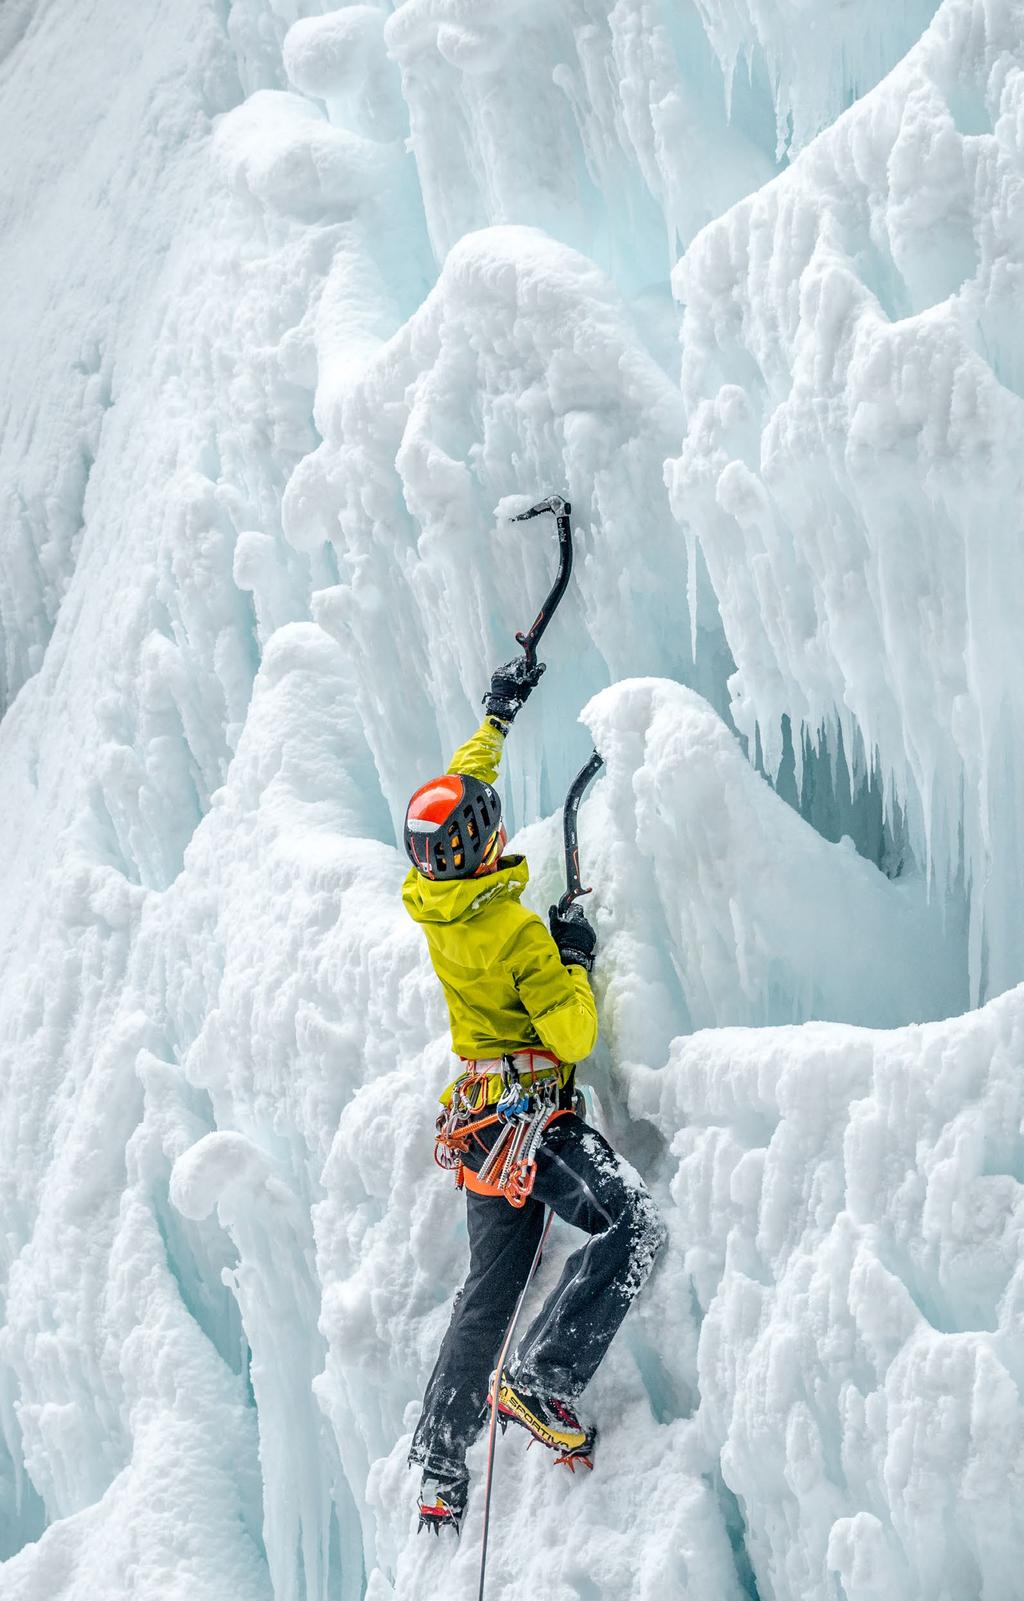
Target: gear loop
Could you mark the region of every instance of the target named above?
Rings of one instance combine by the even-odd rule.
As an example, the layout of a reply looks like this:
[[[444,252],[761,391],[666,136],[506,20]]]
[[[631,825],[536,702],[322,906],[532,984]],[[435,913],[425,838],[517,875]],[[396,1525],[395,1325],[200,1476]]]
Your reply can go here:
[[[438,1167],[455,1173],[457,1186],[485,1196],[503,1197],[515,1209],[523,1207],[531,1195],[537,1172],[537,1153],[548,1128],[555,1119],[573,1110],[571,1071],[563,1085],[560,1071],[563,1065],[545,1053],[530,1051],[503,1056],[500,1069],[502,1088],[495,1103],[490,1100],[490,1080],[495,1075],[476,1064],[454,1084],[450,1104],[437,1118],[434,1157]],[[483,1129],[499,1123],[501,1129],[477,1172],[464,1162],[471,1143]],[[525,1056],[529,1062],[529,1086],[522,1084],[516,1057]],[[543,1077],[534,1064],[539,1055],[549,1067]]]

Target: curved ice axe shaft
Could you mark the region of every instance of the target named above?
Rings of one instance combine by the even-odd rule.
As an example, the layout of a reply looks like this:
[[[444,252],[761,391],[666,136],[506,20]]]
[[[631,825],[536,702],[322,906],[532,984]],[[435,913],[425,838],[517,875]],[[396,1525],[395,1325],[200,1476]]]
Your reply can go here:
[[[524,650],[527,666],[532,669],[536,663],[537,646],[565,592],[572,569],[573,551],[570,521],[571,504],[560,496],[554,495],[510,519],[511,521],[528,520],[549,511],[555,516],[559,541],[559,566],[555,581],[530,629],[523,633],[518,631],[515,638]]]
[[[567,888],[557,905],[558,916],[564,916],[576,900],[582,896],[591,893],[591,888],[583,888],[580,876],[577,825],[577,816],[583,796],[589,784],[604,764],[601,755],[595,750],[577,775],[568,791],[563,812],[563,827]]]

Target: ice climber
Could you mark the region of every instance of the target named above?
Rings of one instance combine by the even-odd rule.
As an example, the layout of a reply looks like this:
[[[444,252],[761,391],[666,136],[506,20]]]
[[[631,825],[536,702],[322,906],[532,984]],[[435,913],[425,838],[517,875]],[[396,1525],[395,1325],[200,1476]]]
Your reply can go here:
[[[487,716],[474,736],[456,751],[447,774],[422,785],[409,801],[403,837],[413,865],[403,884],[404,907],[422,928],[449,1007],[452,1043],[464,1071],[442,1094],[437,1151],[442,1166],[455,1168],[467,1198],[470,1267],[429,1381],[409,1460],[421,1466],[420,1527],[460,1526],[468,1496],[466,1452],[486,1417],[491,1377],[505,1331],[532,1265],[546,1207],[588,1236],[514,1351],[498,1394],[499,1420],[519,1424],[572,1468],[581,1460],[591,1465],[596,1431],[577,1416],[576,1405],[663,1244],[664,1226],[641,1179],[574,1110],[574,1067],[594,1048],[598,1025],[589,979],[596,945],[596,931],[576,905],[563,917],[552,907],[548,927],[519,901],[529,877],[524,857],[501,855],[507,838],[494,784],[508,729],[545,669],[523,657],[496,670],[484,703]],[[524,1154],[515,1137],[528,1128],[541,1142]]]

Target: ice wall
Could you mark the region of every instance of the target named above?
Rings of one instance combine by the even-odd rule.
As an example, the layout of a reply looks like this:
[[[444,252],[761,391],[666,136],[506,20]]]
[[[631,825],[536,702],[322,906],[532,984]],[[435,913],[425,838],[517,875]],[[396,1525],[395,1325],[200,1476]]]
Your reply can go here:
[[[951,1023],[885,1033],[811,1025],[798,1029],[702,1033],[674,1043],[668,1071],[630,1071],[629,1108],[634,1117],[650,1118],[670,1145],[668,1168],[684,1269],[703,1316],[696,1365],[701,1436],[745,1512],[747,1549],[761,1596],[921,1597],[1013,1596],[1019,1587],[1021,1422],[1020,1415],[1021,1160],[1020,995],[1016,992]]]
[[[797,151],[878,81],[939,9],[936,0],[898,0],[898,4],[846,4],[844,0],[833,0],[808,6],[799,0],[695,0],[703,25],[725,75],[730,104],[738,89],[742,95],[744,78],[752,81],[761,65],[773,92],[778,154]]]
[[[87,520],[105,475],[91,476],[115,402],[144,365],[144,332],[176,234],[195,210],[195,191],[205,188],[210,121],[242,98],[235,58],[209,6],[189,1],[175,10],[139,5],[122,17],[113,7],[100,7],[86,25],[72,6],[46,7],[18,0],[0,18],[0,148],[3,152],[0,246],[0,278],[4,286],[4,424],[0,447],[0,641],[0,706],[5,707],[28,677],[37,672],[83,548]]]
[[[673,507],[706,560],[736,663],[731,705],[738,728],[761,741],[770,769],[780,760],[783,716],[810,730],[842,728],[846,750],[864,748],[907,813],[915,849],[944,888],[963,876],[971,888],[971,982],[973,996],[997,993],[1021,977],[1023,955],[1017,910],[1022,873],[1017,762],[1020,678],[1016,671],[1021,513],[1020,177],[1021,13],[1017,6],[944,5],[931,29],[889,78],[820,137],[786,173],[704,231],[676,269],[675,289],[684,306],[682,387],[687,413],[686,438],[669,471]]]
[[[1018,992],[960,1019],[964,1006],[1022,976],[1009,896],[1016,881],[1014,636],[1020,152],[1015,132],[1024,22],[1018,0],[848,8],[827,3],[405,4],[122,7],[19,0],[0,12],[4,388],[0,411],[0,629],[2,633],[0,997],[0,1593],[20,1601],[267,1596],[294,1601],[474,1596],[479,1495],[457,1553],[416,1541],[404,1451],[465,1256],[459,1203],[429,1160],[434,1098],[449,1069],[442,1006],[416,931],[400,913],[394,825],[408,791],[470,727],[488,674],[543,596],[555,556],[550,531],[506,522],[532,496],[562,488],[575,503],[577,574],[545,648],[550,671],[512,740],[504,791],[544,909],[558,884],[556,805],[593,736],[609,764],[582,817],[603,951],[595,978],[604,1029],[590,1072],[596,1118],[649,1177],[671,1227],[668,1257],[586,1400],[603,1426],[600,1471],[574,1484],[506,1441],[494,1514],[492,1596],[645,1597],[1011,1598],[1022,1551],[1014,1506],[1020,1435]],[[826,726],[810,826],[760,775],[800,799],[784,730]],[[906,857],[878,873],[881,785]],[[836,728],[862,789],[846,800]]]

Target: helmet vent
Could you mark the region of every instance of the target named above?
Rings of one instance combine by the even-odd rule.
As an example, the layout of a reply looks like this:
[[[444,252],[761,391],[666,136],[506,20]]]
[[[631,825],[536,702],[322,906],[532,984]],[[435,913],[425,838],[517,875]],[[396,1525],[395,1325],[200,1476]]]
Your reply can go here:
[[[498,853],[494,849],[501,818],[500,800],[494,789],[471,775],[445,774],[423,786],[413,795],[407,809],[404,836],[406,850],[414,866],[426,877],[444,880],[471,876]]]

